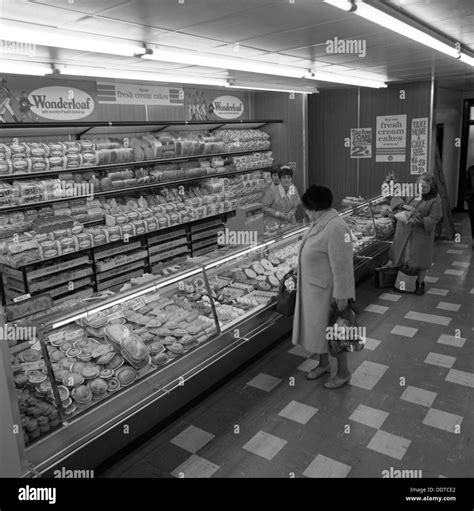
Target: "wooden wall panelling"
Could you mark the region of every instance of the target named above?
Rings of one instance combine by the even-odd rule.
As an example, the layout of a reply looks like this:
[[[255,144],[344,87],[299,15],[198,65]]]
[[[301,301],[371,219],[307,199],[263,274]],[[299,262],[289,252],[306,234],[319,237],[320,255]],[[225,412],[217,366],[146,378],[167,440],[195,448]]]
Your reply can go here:
[[[412,182],[415,177],[410,175],[410,159],[411,119],[419,117],[429,117],[430,109],[430,82],[424,82],[399,84],[390,86],[386,89],[360,89],[360,128],[373,127],[372,159],[359,159],[359,193],[364,196],[379,194],[382,181],[388,172],[393,171],[397,174],[400,181]],[[330,187],[335,197],[334,205],[339,208],[342,197],[357,194],[357,161],[350,158],[350,150],[344,146],[344,139],[350,136],[350,129],[358,126],[358,90],[354,88],[323,91],[318,95],[310,95],[308,108],[309,156],[309,181]],[[375,162],[375,132],[377,115],[407,114],[406,162],[400,163]],[[402,88],[405,92],[405,99],[399,99]]]
[[[292,100],[290,94],[277,92],[252,92],[251,97],[251,108],[254,119],[281,119],[284,124],[269,124],[263,128],[270,134],[272,139],[272,149],[276,164],[285,164],[289,162],[296,162],[296,170],[293,181],[301,195],[304,191],[305,158],[303,153],[304,125],[304,119],[303,110],[304,106],[303,95],[297,93]]]

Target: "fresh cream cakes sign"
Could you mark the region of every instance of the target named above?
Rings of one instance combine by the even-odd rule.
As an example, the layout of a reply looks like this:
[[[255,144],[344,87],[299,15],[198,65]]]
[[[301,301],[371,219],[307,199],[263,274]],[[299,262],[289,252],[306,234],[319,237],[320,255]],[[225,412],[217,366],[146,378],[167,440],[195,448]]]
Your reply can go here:
[[[406,162],[406,131],[407,117],[405,113],[401,115],[379,116],[376,117],[376,162]]]

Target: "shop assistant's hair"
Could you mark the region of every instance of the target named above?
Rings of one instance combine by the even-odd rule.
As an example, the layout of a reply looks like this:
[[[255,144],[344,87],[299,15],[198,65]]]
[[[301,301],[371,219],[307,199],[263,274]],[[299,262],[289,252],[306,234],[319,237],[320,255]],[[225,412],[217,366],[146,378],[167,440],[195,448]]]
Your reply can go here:
[[[293,170],[288,166],[284,165],[282,166],[281,166],[278,173],[280,178],[283,176],[288,176],[293,177]]]
[[[317,211],[323,210],[331,208],[333,201],[333,195],[330,189],[324,186],[312,185],[306,191],[301,198],[304,208],[308,210]]]
[[[280,167],[276,166],[275,166],[271,169],[270,173],[273,177],[274,174],[279,174],[280,171]]]
[[[436,196],[438,192],[435,178],[433,174],[430,174],[426,172],[418,176],[417,181],[423,180],[427,181],[430,185],[430,190],[427,194],[423,194],[423,198],[425,199],[427,198],[431,198]]]

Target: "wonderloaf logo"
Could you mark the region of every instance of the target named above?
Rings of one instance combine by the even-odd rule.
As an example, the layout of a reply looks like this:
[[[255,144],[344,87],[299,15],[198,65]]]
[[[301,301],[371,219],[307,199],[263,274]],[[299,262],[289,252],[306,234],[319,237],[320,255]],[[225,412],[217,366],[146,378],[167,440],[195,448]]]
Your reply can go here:
[[[240,117],[244,111],[244,107],[243,103],[239,98],[232,96],[220,96],[213,101],[213,110],[215,115],[221,118],[226,119],[232,119]]]
[[[31,109],[34,114],[45,118],[57,120],[74,120],[89,116],[94,111],[94,101],[90,95],[80,89],[57,86],[51,86],[49,87],[43,87],[35,90],[30,93],[28,98],[32,104]]]

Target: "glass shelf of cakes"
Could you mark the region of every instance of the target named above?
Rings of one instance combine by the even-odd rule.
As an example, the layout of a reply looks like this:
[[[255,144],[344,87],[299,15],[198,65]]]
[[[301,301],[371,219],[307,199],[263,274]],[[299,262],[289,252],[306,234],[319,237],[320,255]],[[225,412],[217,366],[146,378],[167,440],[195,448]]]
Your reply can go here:
[[[53,415],[52,427],[58,419],[57,411],[66,421],[103,401],[155,371],[192,351],[213,338],[218,333],[213,314],[213,304],[208,298],[208,291],[202,269],[195,268],[164,279],[143,280],[140,285],[111,296],[94,305],[70,312],[40,326],[40,336],[46,361],[41,360],[40,352],[33,350],[22,351],[21,358],[30,357],[31,352],[41,364],[33,373],[27,367],[20,376],[14,377],[18,388],[23,384],[30,389],[22,392],[28,410],[30,405],[38,408],[38,392],[42,393],[49,406],[41,404],[41,413],[46,416]],[[27,427],[32,428],[29,421],[25,426],[25,438],[28,442],[38,437],[28,435]],[[52,384],[46,380],[48,365],[54,380]],[[33,399],[31,395],[31,385],[40,384]],[[39,412],[33,409],[33,416]]]
[[[366,200],[360,197],[352,198],[347,196],[342,202],[343,211],[340,213],[350,228],[352,236],[354,253],[358,253],[363,249],[369,246],[377,240],[386,239],[390,236],[394,229],[393,220],[389,206],[385,204],[386,199],[381,196]]]

